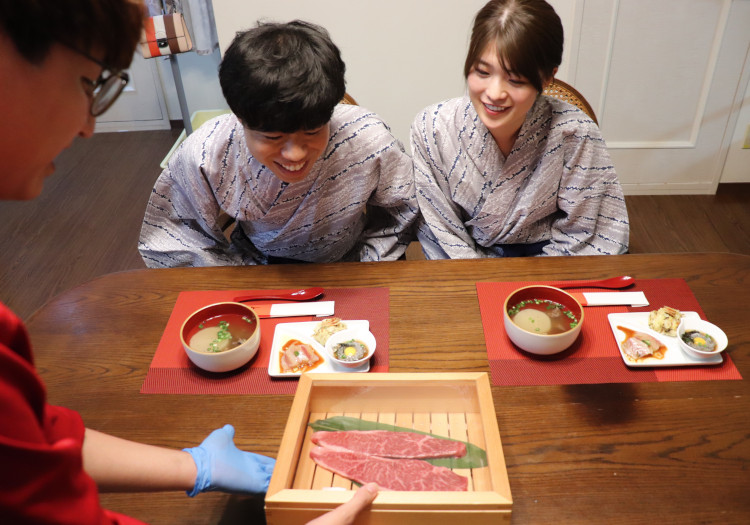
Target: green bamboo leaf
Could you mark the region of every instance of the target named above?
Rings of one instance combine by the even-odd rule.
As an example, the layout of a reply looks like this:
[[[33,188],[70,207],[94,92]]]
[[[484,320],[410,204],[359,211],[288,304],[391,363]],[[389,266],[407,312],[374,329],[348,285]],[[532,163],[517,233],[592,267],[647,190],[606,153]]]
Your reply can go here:
[[[447,437],[412,429],[345,416],[335,416],[322,420],[317,420],[308,425],[315,431],[341,431],[358,430],[362,431],[375,430],[403,431],[428,435],[442,439],[452,439]],[[435,466],[443,466],[448,468],[469,469],[487,466],[487,458],[485,450],[471,443],[465,442],[467,450],[466,455],[459,458],[446,458],[424,459]]]

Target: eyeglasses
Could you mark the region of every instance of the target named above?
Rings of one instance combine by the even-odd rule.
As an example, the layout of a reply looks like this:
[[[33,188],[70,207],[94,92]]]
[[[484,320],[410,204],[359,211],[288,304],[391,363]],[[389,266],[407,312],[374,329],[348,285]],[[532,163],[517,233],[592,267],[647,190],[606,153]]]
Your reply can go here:
[[[92,81],[86,78],[81,78],[85,82],[90,92],[92,99],[90,110],[91,115],[95,117],[99,116],[112,106],[122,92],[129,81],[129,75],[125,72],[121,70],[113,70],[106,64],[84,52],[69,45],[62,44],[95,63],[102,68],[102,72],[96,80]]]
[[[92,101],[90,109],[91,116],[97,117],[102,114],[111,107],[120,95],[129,81],[129,77],[127,73],[122,71],[113,71],[105,69],[96,81],[85,80],[92,90]]]

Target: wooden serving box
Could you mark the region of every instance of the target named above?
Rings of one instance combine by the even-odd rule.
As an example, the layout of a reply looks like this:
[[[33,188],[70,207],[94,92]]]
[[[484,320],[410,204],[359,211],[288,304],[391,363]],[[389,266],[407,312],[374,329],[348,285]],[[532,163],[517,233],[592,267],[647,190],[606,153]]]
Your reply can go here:
[[[371,525],[416,524],[438,525],[463,522],[474,525],[510,523],[512,499],[488,377],[486,373],[322,374],[302,374],[290,413],[265,501],[265,511],[268,525],[284,525],[303,524],[349,500],[357,487],[349,480],[317,466],[310,457],[312,428],[307,425],[317,420],[343,415],[410,428],[472,443],[486,451],[488,465],[482,468],[456,469],[457,473],[469,478],[468,492],[424,492],[380,491],[372,506],[361,515],[355,523]]]

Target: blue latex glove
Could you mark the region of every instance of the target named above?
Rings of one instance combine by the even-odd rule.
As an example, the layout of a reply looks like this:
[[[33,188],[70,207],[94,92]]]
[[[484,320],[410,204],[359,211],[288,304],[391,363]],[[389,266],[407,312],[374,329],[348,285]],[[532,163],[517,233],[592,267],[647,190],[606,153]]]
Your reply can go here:
[[[236,447],[233,440],[236,429],[228,424],[223,427],[213,431],[198,447],[182,449],[193,456],[197,469],[197,475],[194,489],[186,494],[191,497],[205,491],[219,491],[241,493],[266,493],[275,463],[275,459],[260,455],[240,450]]]

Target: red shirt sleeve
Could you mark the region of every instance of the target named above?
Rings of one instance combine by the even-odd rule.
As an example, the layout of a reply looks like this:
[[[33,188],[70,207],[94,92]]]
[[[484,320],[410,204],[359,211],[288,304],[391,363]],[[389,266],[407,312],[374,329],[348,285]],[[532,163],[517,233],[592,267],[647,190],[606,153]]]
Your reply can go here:
[[[47,405],[44,386],[34,367],[28,336],[22,322],[0,302],[0,463],[3,473],[0,477],[0,514],[4,522],[18,524],[115,524],[130,525],[142,522],[104,510],[100,505],[97,488],[93,480],[83,469],[82,448],[85,427],[79,414],[69,409]]]

